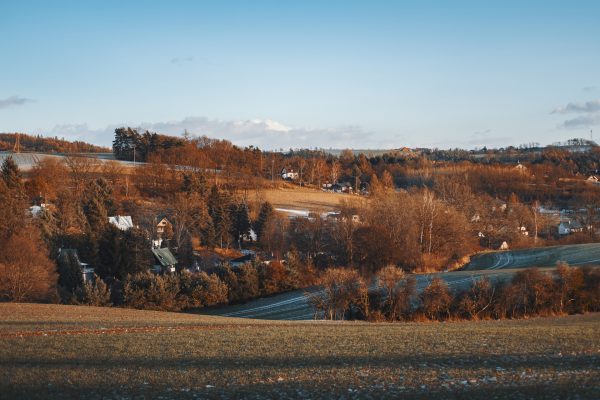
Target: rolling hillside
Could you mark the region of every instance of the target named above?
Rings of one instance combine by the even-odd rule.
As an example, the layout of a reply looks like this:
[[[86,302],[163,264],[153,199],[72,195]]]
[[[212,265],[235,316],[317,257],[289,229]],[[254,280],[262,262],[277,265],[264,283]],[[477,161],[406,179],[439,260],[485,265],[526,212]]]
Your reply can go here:
[[[600,314],[525,320],[446,323],[420,323],[378,324],[347,322],[273,322],[111,308],[0,303],[0,397],[37,399],[54,398],[256,398],[438,398],[563,398],[567,397],[594,398],[600,397]]]

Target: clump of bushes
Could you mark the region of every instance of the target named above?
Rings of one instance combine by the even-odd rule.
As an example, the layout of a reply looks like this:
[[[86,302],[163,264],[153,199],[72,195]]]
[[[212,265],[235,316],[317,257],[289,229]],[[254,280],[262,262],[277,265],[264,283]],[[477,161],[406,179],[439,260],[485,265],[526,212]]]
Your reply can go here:
[[[486,278],[476,279],[467,290],[452,291],[442,279],[435,278],[418,294],[414,277],[393,266],[387,266],[380,270],[374,281],[374,290],[369,291],[366,283],[355,270],[337,268],[326,271],[321,281],[324,287],[322,291],[307,295],[311,304],[322,317],[328,319],[363,319],[373,321],[401,321],[430,320],[434,321],[521,318],[536,316],[575,314],[600,310],[600,270],[595,268],[577,268],[560,262],[552,273],[545,273],[535,268],[518,271],[508,283],[492,282]]]
[[[128,307],[143,309],[170,311],[178,311],[183,309],[194,308],[226,303],[228,298],[228,286],[215,275],[209,275],[203,272],[196,274],[184,272],[178,275],[156,275],[148,272],[129,275],[125,282],[123,290],[123,304]]]
[[[94,279],[85,282],[75,290],[72,302],[76,304],[81,304],[93,306],[112,306],[111,297],[111,291],[107,284],[98,277],[94,275]]]

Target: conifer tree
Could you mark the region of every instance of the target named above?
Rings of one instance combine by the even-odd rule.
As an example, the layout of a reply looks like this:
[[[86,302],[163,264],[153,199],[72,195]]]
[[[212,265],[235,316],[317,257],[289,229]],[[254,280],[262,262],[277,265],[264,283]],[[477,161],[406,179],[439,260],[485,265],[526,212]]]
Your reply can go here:
[[[254,231],[257,236],[257,240],[261,240],[260,239],[268,222],[272,216],[274,212],[272,205],[266,200],[261,206],[258,217],[254,224]]]
[[[246,204],[242,203],[231,205],[230,209],[231,219],[231,232],[237,243],[240,249],[243,236],[248,235],[251,227],[251,225]]]
[[[69,299],[74,292],[83,285],[83,279],[81,265],[76,252],[69,249],[63,249],[59,255],[58,260],[58,269],[59,275],[58,284],[65,293],[66,298],[62,299],[65,300]]]
[[[23,186],[21,174],[17,165],[12,156],[8,156],[4,161],[0,169],[2,179],[6,185],[7,189],[21,191]]]

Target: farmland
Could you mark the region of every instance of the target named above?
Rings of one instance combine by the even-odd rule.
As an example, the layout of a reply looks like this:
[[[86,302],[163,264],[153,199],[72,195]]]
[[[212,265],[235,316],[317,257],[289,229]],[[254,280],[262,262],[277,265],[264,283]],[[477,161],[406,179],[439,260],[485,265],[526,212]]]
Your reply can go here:
[[[297,187],[288,188],[266,189],[264,193],[265,200],[270,202],[274,207],[279,208],[299,210],[305,210],[313,212],[319,212],[335,210],[339,207],[341,201],[345,201],[357,203],[365,199],[355,195],[326,192],[314,189]]]
[[[220,398],[233,397],[256,398],[395,398],[399,396],[454,398],[498,398],[561,397],[597,398],[600,394],[600,320],[599,314],[513,321],[495,321],[440,323],[375,324],[344,322],[280,322],[233,319],[195,315],[87,307],[19,304],[1,304],[0,310],[0,393],[6,398],[104,398]]]

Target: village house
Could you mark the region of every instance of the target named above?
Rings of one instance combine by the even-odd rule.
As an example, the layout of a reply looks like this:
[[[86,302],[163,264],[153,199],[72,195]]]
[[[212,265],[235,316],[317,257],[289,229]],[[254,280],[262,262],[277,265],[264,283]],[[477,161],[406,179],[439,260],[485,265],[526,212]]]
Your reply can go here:
[[[342,213],[338,211],[331,211],[333,212],[329,212],[323,213],[321,215],[321,219],[330,221],[335,222],[341,221],[342,222],[348,222],[348,218],[352,223],[357,224],[361,222],[360,217],[358,214],[352,214],[349,219],[347,216],[342,215]]]
[[[599,178],[595,175],[591,175],[585,180],[589,183],[595,184],[599,184],[600,183]]]
[[[34,205],[28,208],[31,215],[33,218],[37,218],[41,216],[43,212],[43,211],[48,209],[48,205],[44,203],[42,203],[38,206],[39,205]]]
[[[256,257],[256,253],[254,251],[248,250],[242,250],[242,256],[233,259],[229,261],[229,265],[230,264],[232,268],[238,268],[246,264],[252,263],[252,261],[254,261]]]
[[[584,227],[582,224],[575,220],[568,220],[566,221],[562,221],[558,226],[558,233],[560,236],[569,235],[569,234],[582,232],[584,231]]]
[[[155,264],[152,268],[152,272],[159,274],[162,273],[172,273],[176,272],[176,266],[178,262],[175,257],[168,248],[155,248],[151,250],[158,264]]]
[[[513,169],[520,172],[521,173],[525,173],[527,171],[527,167],[526,167],[522,164],[519,161],[517,164]]]
[[[164,217],[157,223],[156,228],[157,237],[162,238],[163,233],[164,234],[170,232],[172,232],[172,225],[169,220],[165,217]]]
[[[299,173],[289,168],[283,168],[281,171],[281,176],[283,180],[295,180],[299,179]]]
[[[131,216],[121,216],[117,215],[115,216],[109,216],[108,220],[109,224],[113,225],[114,226],[123,231],[126,231],[134,227]]]

